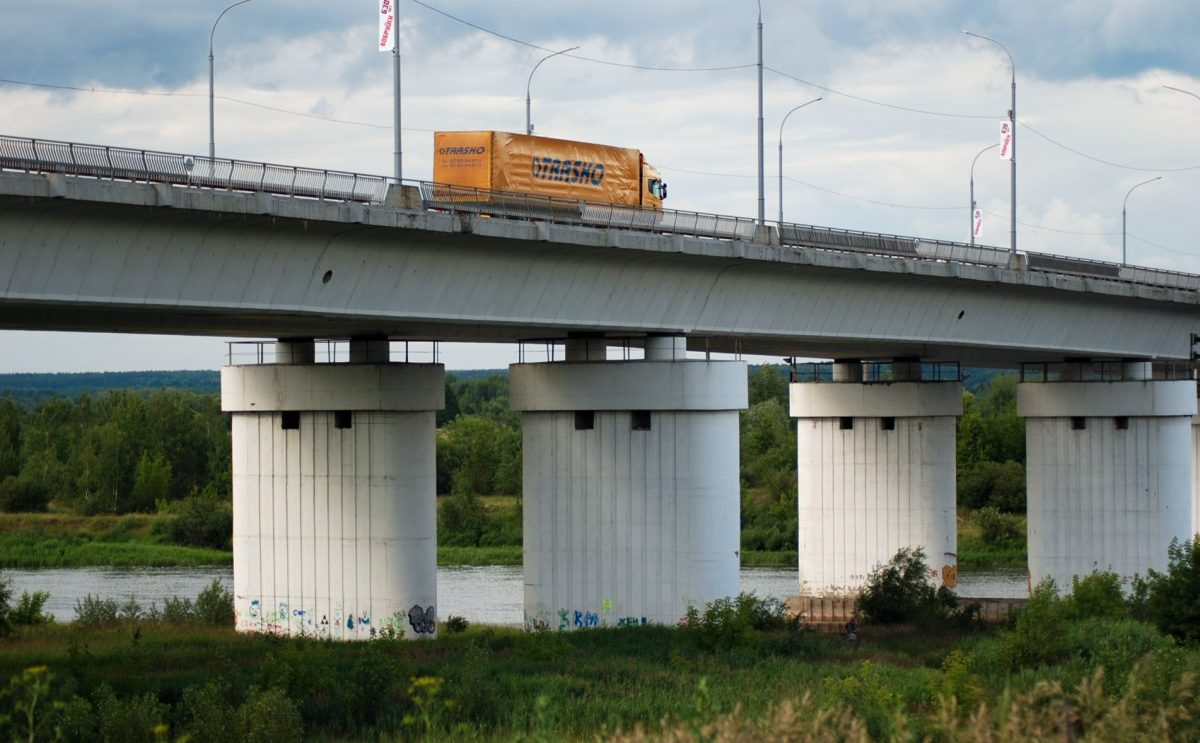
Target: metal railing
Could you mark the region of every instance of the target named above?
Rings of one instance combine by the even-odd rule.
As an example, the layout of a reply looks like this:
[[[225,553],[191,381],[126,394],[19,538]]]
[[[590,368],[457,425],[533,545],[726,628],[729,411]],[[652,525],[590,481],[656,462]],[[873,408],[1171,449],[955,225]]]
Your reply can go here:
[[[6,136],[0,136],[0,169],[55,173],[275,194],[299,197],[383,204],[388,194],[389,179],[383,176],[145,150]],[[733,240],[751,241],[762,238],[753,219],[726,215],[584,202],[569,199],[412,181],[420,192],[424,208],[436,211]],[[774,225],[783,246],[941,262],[1010,267],[1010,252],[1003,248],[790,223]],[[1200,275],[1049,254],[1022,252],[1011,267],[1031,271],[1200,292]]]
[[[923,362],[919,361],[867,361],[861,362],[862,372],[862,379],[852,382],[856,384],[889,384],[897,381],[926,383],[939,382],[963,382],[961,363],[954,361]],[[835,362],[794,362],[790,364],[790,382],[834,382],[833,373]],[[898,381],[895,365],[904,365],[909,367]]]
[[[1097,359],[1084,361],[1046,362],[1024,362],[1019,367],[1019,380],[1024,383],[1035,382],[1058,382],[1062,381],[1083,382],[1114,382],[1127,381],[1124,361],[1109,359]],[[1174,360],[1151,361],[1150,381],[1181,381],[1195,378],[1195,368],[1192,361]],[[1141,377],[1132,377],[1135,382]]]
[[[755,235],[755,222],[752,218],[611,204],[599,204],[563,198],[523,193],[497,191],[421,181],[419,185],[424,208],[452,213],[481,214],[496,217],[577,225],[668,233],[710,238],[752,240]]]
[[[36,172],[49,172],[137,181],[161,182],[182,185],[245,191],[254,191],[311,198],[382,203],[387,193],[388,179],[381,176],[219,158],[47,140],[0,136],[0,168]]]
[[[276,356],[277,340],[241,340],[227,342],[227,366],[253,366],[279,363]],[[390,363],[439,363],[441,344],[437,341],[423,341],[389,340],[388,357]],[[350,341],[345,339],[314,339],[313,344],[313,364],[350,364]]]

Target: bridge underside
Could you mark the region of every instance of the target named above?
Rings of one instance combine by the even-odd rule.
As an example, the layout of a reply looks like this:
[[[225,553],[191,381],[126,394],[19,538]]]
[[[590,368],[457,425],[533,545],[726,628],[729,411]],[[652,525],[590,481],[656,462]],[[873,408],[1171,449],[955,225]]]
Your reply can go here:
[[[551,340],[593,333],[636,344],[646,335],[686,335],[690,349],[829,358],[918,358],[997,366],[1068,357],[1187,359],[1190,333],[1200,328],[1200,310],[1192,293],[1089,279],[1037,275],[1018,270],[642,233],[530,223],[282,197],[87,179],[0,173],[0,328],[269,337],[383,337],[414,340],[502,341]]]

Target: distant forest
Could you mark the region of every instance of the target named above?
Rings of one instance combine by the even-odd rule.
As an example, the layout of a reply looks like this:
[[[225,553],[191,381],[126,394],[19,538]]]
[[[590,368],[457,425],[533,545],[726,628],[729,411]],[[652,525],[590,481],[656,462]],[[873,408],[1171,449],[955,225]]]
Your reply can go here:
[[[20,373],[0,374],[0,400],[11,396],[15,402],[23,407],[32,407],[52,397],[75,398],[82,394],[94,395],[113,390],[129,390],[144,393],[160,389],[171,389],[194,392],[200,394],[218,394],[220,390],[219,370],[180,370],[174,371],[99,372],[67,373]],[[976,392],[1003,370],[964,368],[964,385],[969,392]],[[484,370],[456,370],[447,372],[460,380],[471,380],[494,376],[507,376],[507,369],[488,369]],[[784,365],[774,365],[784,377],[787,369]]]

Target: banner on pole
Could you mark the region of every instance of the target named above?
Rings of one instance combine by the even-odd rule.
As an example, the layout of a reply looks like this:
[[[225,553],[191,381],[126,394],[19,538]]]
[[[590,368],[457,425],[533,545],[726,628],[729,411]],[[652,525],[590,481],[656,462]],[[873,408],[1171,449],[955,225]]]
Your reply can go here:
[[[973,236],[977,238],[981,237],[982,233],[983,214],[982,209],[976,208],[973,212]]]
[[[1012,123],[1006,120],[1001,123],[1000,130],[1000,144],[999,155],[1001,159],[1008,160],[1012,160]]]
[[[395,37],[395,17],[394,0],[380,0],[379,19],[379,42],[378,51],[383,52],[389,52],[394,50],[396,44]]]

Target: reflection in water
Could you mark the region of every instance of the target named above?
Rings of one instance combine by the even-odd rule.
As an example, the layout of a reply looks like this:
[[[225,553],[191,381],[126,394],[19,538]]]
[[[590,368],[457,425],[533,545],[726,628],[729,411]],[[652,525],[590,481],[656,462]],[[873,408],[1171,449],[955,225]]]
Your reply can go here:
[[[161,606],[165,598],[171,596],[194,597],[215,578],[232,591],[232,570],[227,567],[207,568],[149,568],[141,569],[75,568],[3,571],[18,597],[23,591],[48,591],[50,596],[45,609],[60,621],[74,620],[76,601],[88,594],[123,601],[133,596],[145,607],[154,601]],[[519,626],[523,623],[523,579],[521,566],[438,568],[438,617],[463,616],[471,622]],[[963,598],[1024,598],[1027,594],[1027,581],[1024,571],[990,571],[960,574],[957,593]],[[798,575],[795,569],[763,568],[741,569],[741,591],[783,599],[797,592]]]

